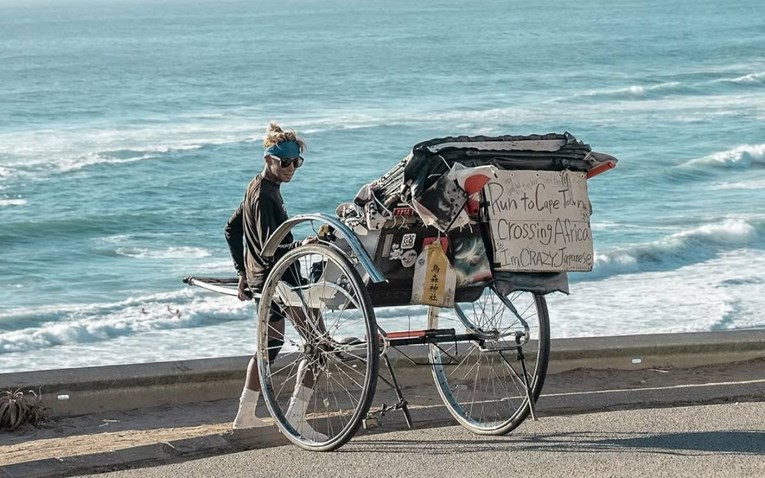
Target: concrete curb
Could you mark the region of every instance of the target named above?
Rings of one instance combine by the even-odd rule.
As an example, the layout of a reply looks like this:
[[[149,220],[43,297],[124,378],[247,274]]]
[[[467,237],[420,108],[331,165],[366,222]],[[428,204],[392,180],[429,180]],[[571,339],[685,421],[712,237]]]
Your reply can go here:
[[[43,398],[43,403],[56,416],[73,416],[102,411],[124,410],[162,405],[170,405],[195,401],[209,401],[236,396],[240,390],[249,357],[227,357],[222,358],[95,367],[0,374],[0,390],[27,388],[40,391]]]
[[[743,361],[765,357],[765,330],[741,330],[737,331],[682,333],[559,339],[552,341],[549,372],[554,373],[577,368],[602,369],[644,369],[658,367],[686,368]]]
[[[50,408],[53,416],[73,416],[99,412],[217,400],[235,397],[240,393],[244,374],[249,357],[234,357],[167,362],[0,374],[0,390],[23,388],[38,390],[42,393],[44,405]],[[557,339],[552,342],[549,374],[577,368],[604,369],[641,369],[657,367],[687,368],[697,366],[743,361],[765,357],[765,330],[737,331]],[[399,374],[403,386],[432,381],[429,367],[413,366],[409,358],[421,362],[427,358],[426,346],[406,348],[407,358],[391,349],[390,356],[397,370],[406,370]]]
[[[69,457],[44,459],[8,465],[0,467],[0,477],[44,478],[109,472],[153,465],[174,463],[192,459],[254,449],[285,445],[289,443],[274,427],[264,427],[257,432],[249,432],[216,434],[135,447],[109,452],[105,452]]]
[[[172,463],[255,449],[289,445],[289,441],[274,427],[261,427],[254,429],[208,435],[124,449],[116,451],[60,458],[51,458],[0,466],[0,478],[32,477],[45,478],[99,473]],[[538,404],[538,414],[541,418],[559,415],[632,409],[637,408],[653,408],[746,401],[765,401],[765,379],[747,382],[709,384],[690,386],[584,392],[543,395]],[[457,425],[443,406],[431,406],[414,409],[416,429],[423,429]],[[371,433],[384,434],[405,428],[403,417],[394,415],[387,427]]]

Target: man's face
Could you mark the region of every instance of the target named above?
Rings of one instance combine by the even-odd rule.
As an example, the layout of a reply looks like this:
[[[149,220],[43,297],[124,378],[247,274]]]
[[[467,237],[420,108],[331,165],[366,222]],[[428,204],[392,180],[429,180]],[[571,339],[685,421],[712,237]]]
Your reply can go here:
[[[297,167],[302,163],[302,159],[296,158],[279,158],[275,156],[266,156],[267,165],[272,175],[280,182],[287,182],[291,181]]]

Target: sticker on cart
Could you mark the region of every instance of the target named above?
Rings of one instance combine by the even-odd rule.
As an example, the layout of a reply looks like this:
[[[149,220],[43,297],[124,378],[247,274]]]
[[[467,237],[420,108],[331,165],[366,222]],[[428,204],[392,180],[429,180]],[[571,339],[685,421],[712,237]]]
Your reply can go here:
[[[401,262],[403,267],[406,268],[412,267],[415,263],[417,258],[417,253],[413,249],[409,249],[404,252],[401,256]]]
[[[395,217],[413,217],[414,215],[414,211],[412,208],[408,207],[397,207],[392,210],[394,218]]]
[[[401,249],[410,249],[414,248],[416,240],[417,235],[414,233],[408,233],[403,235],[401,242]]]
[[[389,257],[393,239],[393,234],[389,234],[385,236],[384,243],[382,251],[382,257],[385,258]]]

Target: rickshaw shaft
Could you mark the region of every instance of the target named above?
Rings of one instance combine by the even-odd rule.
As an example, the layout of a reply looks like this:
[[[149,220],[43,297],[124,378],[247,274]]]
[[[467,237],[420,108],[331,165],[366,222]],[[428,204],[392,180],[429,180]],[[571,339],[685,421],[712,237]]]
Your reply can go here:
[[[395,338],[388,338],[390,346],[395,347],[413,345],[437,343],[469,341],[481,341],[480,337],[475,334],[456,334],[454,329],[432,329],[423,331],[412,331],[421,334],[415,336]]]

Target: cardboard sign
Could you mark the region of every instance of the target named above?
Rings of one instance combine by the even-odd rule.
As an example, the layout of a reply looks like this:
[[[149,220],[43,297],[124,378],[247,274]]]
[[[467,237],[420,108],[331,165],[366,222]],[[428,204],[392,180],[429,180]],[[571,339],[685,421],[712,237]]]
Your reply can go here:
[[[587,192],[586,173],[569,171],[503,171],[487,183],[484,190],[486,196],[494,256],[494,270],[532,272],[575,271],[590,271],[593,264],[593,245],[589,219],[591,210]]]

